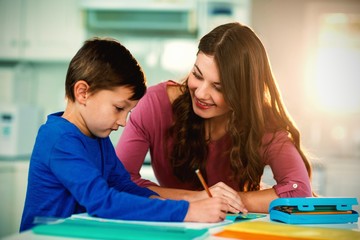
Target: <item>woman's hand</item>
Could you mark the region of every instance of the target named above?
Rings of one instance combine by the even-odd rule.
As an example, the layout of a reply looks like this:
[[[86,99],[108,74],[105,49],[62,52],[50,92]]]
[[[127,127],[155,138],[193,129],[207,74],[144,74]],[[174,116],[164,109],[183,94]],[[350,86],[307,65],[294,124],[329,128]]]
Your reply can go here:
[[[248,211],[245,206],[239,194],[233,189],[224,183],[222,182],[218,182],[218,183],[210,187],[209,189],[213,197],[220,197],[226,199],[230,207],[228,212],[234,213],[238,213],[240,212],[247,213]],[[206,191],[204,190],[202,191],[194,191],[188,199],[190,201],[196,201],[202,199],[209,198]]]
[[[245,206],[241,199],[239,194],[233,189],[224,183],[222,182],[218,182],[218,183],[210,187],[209,189],[211,193],[214,197],[221,197],[227,200],[230,207],[229,212],[236,213],[242,212],[243,213],[247,213],[248,211]]]

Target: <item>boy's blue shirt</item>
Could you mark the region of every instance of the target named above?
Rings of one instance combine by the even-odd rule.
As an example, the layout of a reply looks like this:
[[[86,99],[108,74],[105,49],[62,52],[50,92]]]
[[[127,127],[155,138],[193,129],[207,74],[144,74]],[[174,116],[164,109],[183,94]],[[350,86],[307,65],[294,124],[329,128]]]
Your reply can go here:
[[[20,231],[26,230],[34,226],[34,217],[46,217],[65,218],[77,213],[87,212],[91,215],[106,218],[129,220],[170,221],[183,221],[187,212],[189,203],[185,201],[151,199],[147,197],[158,194],[148,189],[140,187],[131,181],[129,174],[117,157],[109,137],[103,138],[91,138],[85,135],[73,124],[61,117],[63,112],[50,114],[46,123],[40,127],[31,158],[30,163],[27,192],[21,224]]]

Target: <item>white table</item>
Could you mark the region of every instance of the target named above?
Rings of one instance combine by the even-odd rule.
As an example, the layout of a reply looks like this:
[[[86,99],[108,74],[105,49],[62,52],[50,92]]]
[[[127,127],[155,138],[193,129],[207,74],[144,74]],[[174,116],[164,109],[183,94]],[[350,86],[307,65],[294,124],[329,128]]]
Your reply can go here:
[[[60,237],[45,235],[34,234],[31,230],[29,230],[21,233],[8,236],[2,239],[5,240],[83,240],[86,238],[78,238]],[[350,224],[327,224],[305,225],[300,225],[303,226],[324,227],[329,228],[350,229],[360,232],[360,222],[359,224],[360,218],[357,223]],[[210,233],[214,233],[218,231],[223,230],[222,229],[224,225],[223,226],[219,226],[211,228],[209,229]],[[205,238],[207,240],[212,240],[227,239],[229,238],[221,238],[214,236],[211,235]],[[266,216],[266,217],[253,220],[251,221],[265,221],[270,222],[269,215]],[[191,223],[184,223],[182,224],[187,224],[187,226],[191,225]]]

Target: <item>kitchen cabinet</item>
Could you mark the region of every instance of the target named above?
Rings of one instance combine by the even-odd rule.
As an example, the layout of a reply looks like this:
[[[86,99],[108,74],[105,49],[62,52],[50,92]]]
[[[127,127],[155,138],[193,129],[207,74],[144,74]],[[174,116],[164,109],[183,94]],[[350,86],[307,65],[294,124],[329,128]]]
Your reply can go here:
[[[21,5],[22,0],[0,0],[0,58],[5,59],[12,59],[20,57],[21,41],[20,43],[21,36],[21,32],[20,25],[22,16],[21,11],[22,6]]]
[[[19,232],[20,223],[25,199],[26,193],[28,173],[29,164],[29,160],[13,160],[1,160],[0,163],[0,212],[1,212],[0,219],[0,239],[5,236]]]
[[[10,229],[13,221],[13,215],[11,211],[9,211],[9,206],[11,206],[13,199],[13,190],[11,184],[13,177],[14,171],[13,167],[0,165],[0,192],[1,196],[0,207],[1,214],[0,221],[1,222],[0,227],[0,238],[12,232]]]
[[[0,59],[5,60],[46,61],[69,61],[72,57],[81,46],[84,40],[85,32],[82,19],[82,12],[76,0],[64,0],[60,1],[52,0],[0,0]]]

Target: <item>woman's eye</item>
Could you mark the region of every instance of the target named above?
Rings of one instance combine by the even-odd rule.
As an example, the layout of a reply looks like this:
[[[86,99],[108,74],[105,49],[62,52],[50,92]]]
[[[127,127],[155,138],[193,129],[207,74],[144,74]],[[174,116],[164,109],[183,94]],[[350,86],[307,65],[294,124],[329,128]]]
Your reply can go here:
[[[199,79],[203,79],[202,78],[199,74],[194,71],[191,73],[193,74],[195,78]]]
[[[124,110],[124,108],[120,107],[116,107],[116,110],[119,111],[119,112]]]
[[[215,84],[214,87],[217,91],[221,92],[222,90],[220,85]]]

